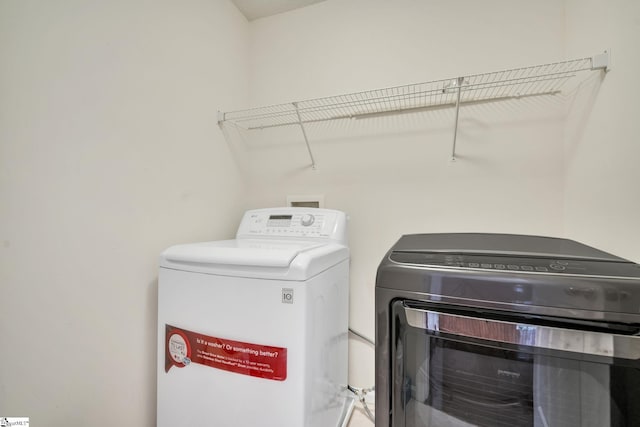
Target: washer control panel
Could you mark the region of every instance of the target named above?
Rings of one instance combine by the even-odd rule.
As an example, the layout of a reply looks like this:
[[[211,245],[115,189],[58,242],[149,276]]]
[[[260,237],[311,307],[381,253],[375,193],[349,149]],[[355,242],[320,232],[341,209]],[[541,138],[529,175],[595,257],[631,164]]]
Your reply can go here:
[[[279,208],[275,209],[263,209],[246,212],[238,231],[237,237],[272,237],[326,239],[346,241],[346,215],[341,212],[327,209],[307,208]]]

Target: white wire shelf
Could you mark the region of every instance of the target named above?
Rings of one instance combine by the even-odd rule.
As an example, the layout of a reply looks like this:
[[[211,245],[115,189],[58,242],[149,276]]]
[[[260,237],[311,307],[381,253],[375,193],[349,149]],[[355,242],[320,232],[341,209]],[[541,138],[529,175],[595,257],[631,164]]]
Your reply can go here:
[[[218,118],[219,124],[229,123],[247,130],[296,125],[300,126],[314,167],[315,163],[309,144],[304,124],[348,118],[356,118],[398,112],[408,112],[434,108],[456,107],[456,121],[454,129],[454,145],[452,154],[455,159],[455,141],[457,130],[458,109],[460,105],[543,95],[549,95],[561,93],[567,82],[586,72],[596,70],[608,70],[609,54],[606,52],[596,56],[553,63],[433,81],[320,98],[229,112],[220,112]]]

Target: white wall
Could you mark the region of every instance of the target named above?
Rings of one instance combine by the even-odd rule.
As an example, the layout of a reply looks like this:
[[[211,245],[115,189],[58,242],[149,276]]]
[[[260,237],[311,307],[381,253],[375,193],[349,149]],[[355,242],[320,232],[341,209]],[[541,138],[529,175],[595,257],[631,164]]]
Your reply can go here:
[[[34,426],[66,426],[155,425],[155,412],[157,257],[163,248],[179,242],[232,237],[241,211],[243,185],[226,142],[216,124],[216,111],[221,105],[238,108],[246,104],[248,31],[246,21],[228,1],[62,0],[58,1],[4,0],[0,2],[0,290],[0,416],[28,416]]]
[[[554,97],[464,107],[461,111],[458,139],[458,160],[451,162],[453,110],[310,125],[308,131],[318,166],[312,171],[299,129],[261,131],[254,133],[230,131],[242,157],[250,189],[247,207],[283,205],[287,194],[325,194],[326,206],[350,213],[350,240],[352,251],[351,299],[350,326],[373,338],[374,334],[374,284],[377,265],[388,248],[404,233],[454,231],[479,231],[560,235],[563,231],[563,163],[564,109]],[[316,5],[251,23],[250,98],[255,106],[406,84],[564,60],[565,24],[564,3],[552,0],[538,2],[503,0],[477,2],[469,0],[438,1],[329,0]],[[373,350],[362,343],[351,340],[350,382],[358,386],[373,385]]]
[[[640,167],[640,122],[638,118],[640,110],[640,56],[637,51],[640,38],[640,3],[634,0],[567,0],[567,53],[611,50],[611,71],[604,76],[598,90],[590,86],[572,111],[567,127],[566,142],[566,182],[565,221],[566,235],[640,263]]]

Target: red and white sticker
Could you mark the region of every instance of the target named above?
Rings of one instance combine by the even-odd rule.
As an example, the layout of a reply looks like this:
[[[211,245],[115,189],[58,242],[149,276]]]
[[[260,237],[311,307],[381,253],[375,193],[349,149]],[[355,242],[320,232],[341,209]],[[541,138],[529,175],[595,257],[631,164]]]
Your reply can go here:
[[[279,381],[284,381],[287,376],[287,349],[278,347],[242,342],[209,336],[182,329],[166,324],[166,331],[165,372],[169,371],[172,366],[184,367],[194,363],[249,376]]]

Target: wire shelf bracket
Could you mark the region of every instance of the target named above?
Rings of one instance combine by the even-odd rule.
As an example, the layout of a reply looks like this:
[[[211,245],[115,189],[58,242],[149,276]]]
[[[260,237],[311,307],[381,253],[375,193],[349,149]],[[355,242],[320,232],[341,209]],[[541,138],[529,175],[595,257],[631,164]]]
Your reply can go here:
[[[307,133],[306,125],[326,121],[369,117],[378,115],[422,111],[435,108],[455,108],[452,152],[452,160],[456,159],[456,147],[460,106],[543,95],[553,95],[561,93],[565,84],[580,75],[593,71],[610,71],[610,50],[594,56],[552,63],[433,81],[359,92],[228,112],[218,112],[218,122],[219,126],[229,123],[249,131],[284,126],[299,126],[311,161],[311,167],[315,170],[316,164]]]
[[[298,118],[298,122],[310,157],[312,169],[316,170],[316,165],[315,161],[309,142],[305,128],[304,123],[301,118],[297,102],[291,103],[295,109],[297,118]]]

